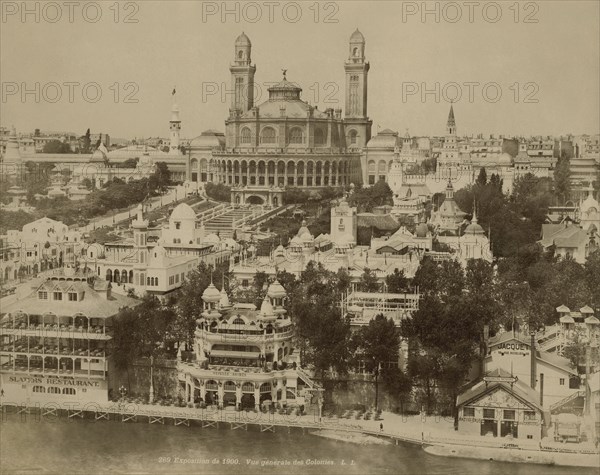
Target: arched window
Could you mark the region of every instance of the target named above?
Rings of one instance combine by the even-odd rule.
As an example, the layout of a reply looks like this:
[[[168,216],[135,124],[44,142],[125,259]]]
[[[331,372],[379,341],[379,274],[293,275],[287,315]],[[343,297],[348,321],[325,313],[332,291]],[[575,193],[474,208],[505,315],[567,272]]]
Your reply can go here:
[[[251,142],[251,130],[248,128],[244,128],[241,132],[241,137],[240,142],[243,144],[250,144]]]
[[[276,134],[275,129],[274,129],[270,127],[264,127],[266,128],[262,129],[260,140],[262,144],[272,144],[276,143]]]
[[[292,129],[291,128],[289,143],[292,144],[302,144],[303,142],[303,134],[302,129],[296,127]]]
[[[355,130],[351,130],[349,134],[349,140],[350,144],[356,144],[357,142],[357,133]]]

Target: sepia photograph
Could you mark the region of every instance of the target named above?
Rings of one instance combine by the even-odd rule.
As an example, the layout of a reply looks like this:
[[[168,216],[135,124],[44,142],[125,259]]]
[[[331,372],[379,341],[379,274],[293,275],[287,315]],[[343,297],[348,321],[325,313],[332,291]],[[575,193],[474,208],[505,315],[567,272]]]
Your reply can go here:
[[[598,475],[600,467],[600,0],[405,1],[393,0],[204,1],[200,0],[0,1],[0,475],[263,475],[284,473],[292,475]]]

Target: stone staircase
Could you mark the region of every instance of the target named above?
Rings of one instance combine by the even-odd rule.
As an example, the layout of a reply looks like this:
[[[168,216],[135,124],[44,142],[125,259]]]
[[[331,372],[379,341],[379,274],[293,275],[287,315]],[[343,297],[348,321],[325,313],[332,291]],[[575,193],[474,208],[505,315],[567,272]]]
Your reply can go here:
[[[221,209],[222,212],[218,213],[211,217],[207,218],[204,222],[205,231],[206,235],[213,233],[218,235],[222,238],[233,238],[234,229],[239,228],[241,222],[248,218],[254,217],[257,211],[250,208],[235,208],[229,205],[228,207]]]

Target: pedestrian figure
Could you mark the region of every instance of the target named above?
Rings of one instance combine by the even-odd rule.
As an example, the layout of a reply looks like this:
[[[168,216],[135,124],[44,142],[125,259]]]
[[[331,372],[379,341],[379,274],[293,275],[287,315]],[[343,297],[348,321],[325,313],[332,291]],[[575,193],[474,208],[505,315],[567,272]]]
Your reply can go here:
[[[383,423],[380,423],[380,432],[383,432]]]

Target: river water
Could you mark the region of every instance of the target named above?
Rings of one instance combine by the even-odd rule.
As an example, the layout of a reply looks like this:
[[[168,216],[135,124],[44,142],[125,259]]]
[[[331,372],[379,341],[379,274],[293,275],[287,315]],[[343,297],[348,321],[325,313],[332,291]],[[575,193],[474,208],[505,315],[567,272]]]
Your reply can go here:
[[[505,473],[520,475],[595,474],[596,470],[503,463],[439,457],[427,454],[415,445],[361,445],[327,439],[295,430],[290,434],[284,428],[275,433],[259,431],[250,427],[248,431],[225,428],[208,428],[108,421],[54,419],[37,421],[31,416],[25,421],[14,415],[7,415],[0,425],[0,474],[41,473],[80,474],[141,474],[145,473],[158,474],[267,474],[271,473],[312,474],[419,474],[494,475]],[[287,464],[283,466],[270,465],[276,463]],[[310,464],[316,461],[327,464]]]

